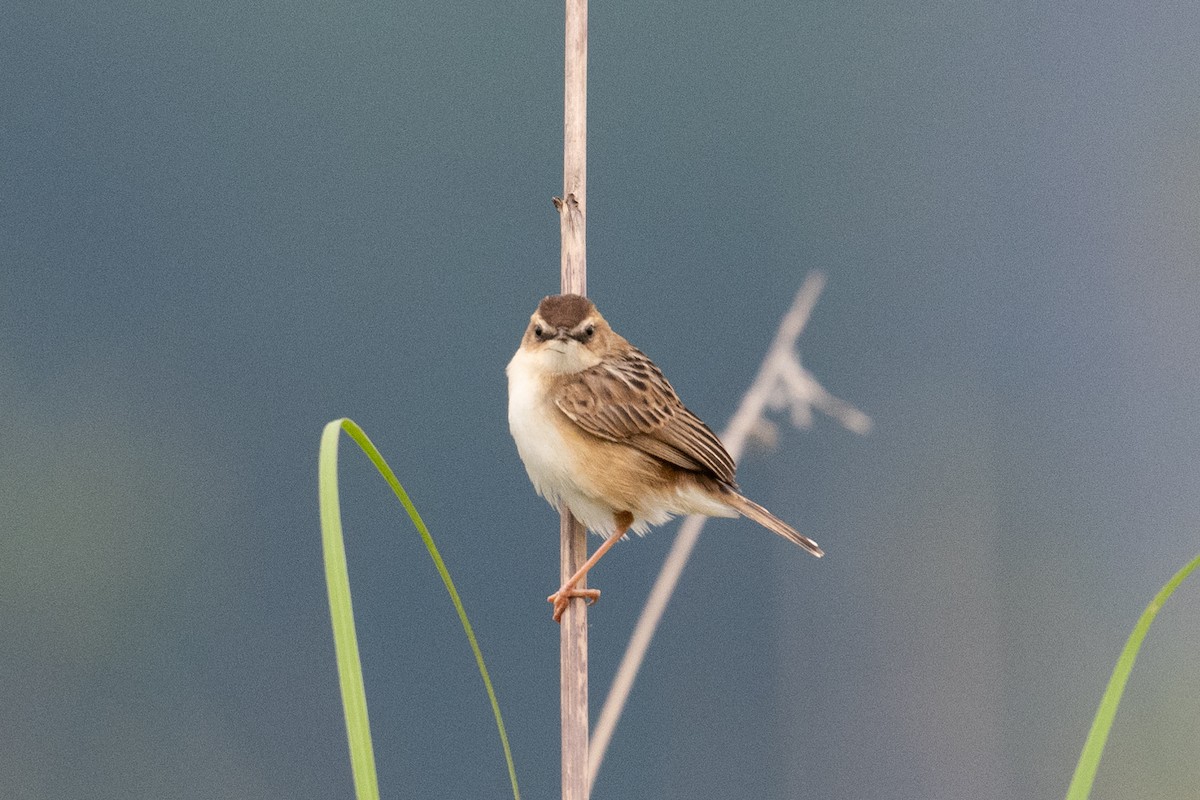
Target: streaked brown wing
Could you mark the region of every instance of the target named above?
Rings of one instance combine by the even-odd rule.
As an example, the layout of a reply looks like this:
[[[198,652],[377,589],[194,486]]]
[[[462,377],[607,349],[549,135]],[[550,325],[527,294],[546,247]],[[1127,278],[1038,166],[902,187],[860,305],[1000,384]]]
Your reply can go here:
[[[621,359],[605,362],[571,376],[557,391],[555,400],[558,407],[573,421],[591,434],[613,441],[624,442],[658,458],[686,469],[709,473],[725,483],[734,484],[735,464],[716,436],[703,422],[684,406],[663,374],[644,354],[635,349]]]

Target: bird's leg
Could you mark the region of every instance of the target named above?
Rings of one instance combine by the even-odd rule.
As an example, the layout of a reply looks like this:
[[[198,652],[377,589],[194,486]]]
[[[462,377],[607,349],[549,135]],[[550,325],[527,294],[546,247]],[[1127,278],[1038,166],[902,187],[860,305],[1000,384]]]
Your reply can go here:
[[[577,589],[576,585],[614,544],[624,536],[634,521],[631,513],[624,511],[616,514],[617,529],[575,573],[553,594],[546,599],[554,605],[553,619],[559,623],[571,597],[582,597],[590,604],[596,602],[601,594],[599,589]]]

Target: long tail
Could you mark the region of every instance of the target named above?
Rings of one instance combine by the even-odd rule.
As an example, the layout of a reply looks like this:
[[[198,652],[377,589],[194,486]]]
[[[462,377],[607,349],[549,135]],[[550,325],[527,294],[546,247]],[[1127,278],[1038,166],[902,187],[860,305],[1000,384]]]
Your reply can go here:
[[[817,557],[821,557],[825,554],[816,542],[805,536],[761,506],[745,497],[735,491],[729,490],[724,499],[736,510],[745,517],[778,534],[801,547]]]

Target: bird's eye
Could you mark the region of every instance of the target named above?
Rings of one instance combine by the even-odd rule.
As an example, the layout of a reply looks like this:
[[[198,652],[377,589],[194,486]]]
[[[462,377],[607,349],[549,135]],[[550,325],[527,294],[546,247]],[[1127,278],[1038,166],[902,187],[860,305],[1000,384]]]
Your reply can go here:
[[[537,324],[534,328],[535,337],[541,338],[543,334],[543,327]]]
[[[584,332],[586,336],[590,337],[594,335],[595,329],[594,325],[589,324],[585,329]]]

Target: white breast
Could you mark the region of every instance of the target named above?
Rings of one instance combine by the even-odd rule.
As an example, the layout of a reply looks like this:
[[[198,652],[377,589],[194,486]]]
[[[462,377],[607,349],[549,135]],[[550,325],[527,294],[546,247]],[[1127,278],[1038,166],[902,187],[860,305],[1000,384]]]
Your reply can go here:
[[[547,490],[563,480],[570,467],[565,443],[549,417],[543,380],[528,355],[519,350],[508,366],[509,396],[508,416],[510,429],[520,456],[538,493],[556,504],[556,499],[547,495]]]
[[[537,357],[518,351],[507,367],[509,390],[508,418],[510,430],[529,477],[537,492],[558,510],[565,506],[589,529],[606,536],[611,534],[615,527],[614,510],[584,490],[587,478],[555,424],[555,416],[559,413],[546,394],[543,368],[533,360]]]

